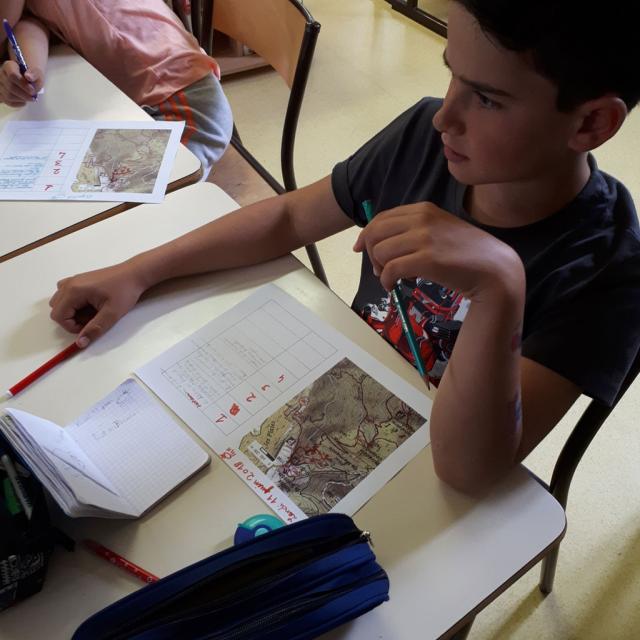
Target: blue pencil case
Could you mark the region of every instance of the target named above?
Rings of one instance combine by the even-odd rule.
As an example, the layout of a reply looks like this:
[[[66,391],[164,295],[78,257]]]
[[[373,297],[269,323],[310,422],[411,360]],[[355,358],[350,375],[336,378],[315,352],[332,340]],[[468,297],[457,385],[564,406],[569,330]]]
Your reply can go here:
[[[147,586],[107,607],[86,620],[75,632],[72,640],[205,640],[307,640],[318,636],[372,609],[388,599],[389,583],[387,575],[377,562],[370,546],[368,533],[359,530],[350,517],[340,514],[324,514],[280,528],[215,554]]]

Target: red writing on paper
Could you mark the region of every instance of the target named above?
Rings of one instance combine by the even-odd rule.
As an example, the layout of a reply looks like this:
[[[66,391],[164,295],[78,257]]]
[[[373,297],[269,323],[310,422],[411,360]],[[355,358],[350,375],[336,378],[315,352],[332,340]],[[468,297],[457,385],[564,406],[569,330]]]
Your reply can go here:
[[[261,482],[257,480],[253,483],[257,490],[261,491],[265,495],[270,493],[273,489],[273,485],[266,486]]]
[[[190,401],[198,408],[202,407],[201,406],[201,405],[192,395],[187,392],[187,395]]]
[[[265,495],[270,494],[273,489],[273,485],[266,485],[260,480],[256,476],[242,461],[238,461],[233,464],[233,466],[244,478],[250,484],[258,491]]]
[[[282,503],[280,503],[277,510],[280,513],[284,513],[287,520],[290,523],[296,520],[297,519],[294,513],[290,510],[288,506]]]
[[[232,448],[228,448],[219,456],[221,460],[226,461],[224,460],[229,460],[236,456],[236,451]]]
[[[236,416],[240,411],[240,407],[237,403],[233,403],[229,410],[229,412],[232,414],[230,415]]]

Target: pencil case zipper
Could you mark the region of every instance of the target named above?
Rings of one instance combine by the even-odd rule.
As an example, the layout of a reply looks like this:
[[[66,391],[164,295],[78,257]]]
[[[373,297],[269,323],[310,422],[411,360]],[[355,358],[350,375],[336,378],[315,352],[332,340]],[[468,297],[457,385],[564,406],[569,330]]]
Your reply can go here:
[[[243,559],[233,563],[200,580],[189,587],[183,588],[172,597],[166,598],[154,606],[145,610],[142,618],[136,625],[132,625],[127,621],[111,631],[105,638],[112,640],[130,637],[131,633],[140,633],[152,626],[169,623],[173,620],[187,617],[204,607],[211,608],[211,603],[184,610],[159,619],[157,613],[161,616],[162,610],[167,608],[183,599],[188,599],[191,594],[206,588],[207,584],[222,580],[231,573],[238,572],[247,567],[279,557],[284,557],[300,551],[326,545],[325,554],[334,552],[338,549],[370,539],[368,532],[362,532],[358,528],[334,538],[328,537],[288,545]],[[218,607],[224,606],[228,601],[236,601],[239,594],[248,590],[254,593],[263,587],[273,585],[273,577],[266,576],[259,581],[246,586],[217,600]],[[293,565],[290,569],[298,569],[318,559],[317,554],[308,559],[306,563]],[[227,552],[236,552],[240,549],[232,547]],[[278,530],[273,533],[286,532],[286,527]],[[156,585],[151,585],[145,589],[156,588]]]
[[[278,592],[278,597],[282,597],[287,590],[286,584],[293,574],[298,574],[306,569],[311,565],[325,559],[329,556],[345,551],[356,544],[362,544],[359,539],[339,548],[309,559],[303,563],[294,565],[275,577],[266,576],[258,582],[253,582],[230,594],[221,599],[188,609],[183,609],[177,614],[154,620],[154,625],[169,624],[174,621],[193,618],[219,610],[231,602],[234,607],[241,607],[244,602],[257,599],[264,591],[277,592],[280,585],[284,584],[282,591]],[[373,556],[367,547],[367,552],[349,561],[334,567],[333,571],[328,570],[304,582],[305,589],[312,590],[323,583],[334,579],[373,561]]]
[[[375,573],[357,582],[310,597],[304,599],[300,602],[277,609],[246,623],[242,624],[239,628],[216,633],[206,636],[206,640],[245,640],[246,636],[258,629],[264,629],[265,633],[270,631],[265,627],[287,620],[293,615],[300,615],[316,609],[339,596],[351,592],[356,588],[370,584],[386,577],[386,573],[381,569]]]

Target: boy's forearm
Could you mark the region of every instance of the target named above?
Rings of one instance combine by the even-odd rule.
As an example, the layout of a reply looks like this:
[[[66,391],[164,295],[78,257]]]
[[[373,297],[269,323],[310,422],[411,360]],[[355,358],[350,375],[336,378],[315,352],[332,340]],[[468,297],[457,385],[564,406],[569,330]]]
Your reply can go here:
[[[299,247],[301,242],[290,222],[287,209],[287,195],[265,200],[231,213],[170,242],[136,256],[129,261],[135,273],[141,280],[145,289],[170,278],[256,264],[284,255]]]
[[[49,37],[48,30],[39,22],[29,17],[24,17],[15,25],[14,32],[27,64],[31,68],[38,69],[43,72],[45,71],[48,59],[49,45]]]
[[[329,176],[301,189],[261,201],[233,212],[161,246],[138,255],[128,261],[132,276],[146,289],[160,282],[175,277],[258,264],[283,255],[345,229],[353,224],[344,214],[336,201],[331,188],[331,180]]]
[[[520,341],[524,304],[524,273],[506,286],[498,286],[494,291],[485,293],[472,301],[438,391],[431,415],[431,445],[436,471],[446,482],[467,493],[481,493],[495,481],[504,475],[516,462],[522,434],[522,423],[520,389]]]

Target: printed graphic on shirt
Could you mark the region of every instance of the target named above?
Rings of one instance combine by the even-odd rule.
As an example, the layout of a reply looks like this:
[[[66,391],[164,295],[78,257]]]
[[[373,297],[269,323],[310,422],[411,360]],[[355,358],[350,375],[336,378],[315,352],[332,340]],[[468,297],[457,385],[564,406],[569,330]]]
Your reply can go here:
[[[414,280],[403,280],[400,285],[402,296],[430,381],[437,386],[449,361],[456,340],[469,306],[469,301],[459,292],[442,286],[433,282],[418,278]],[[414,359],[403,331],[401,319],[388,294],[376,302],[364,306],[361,313],[366,322],[391,344],[410,362],[415,365]]]

